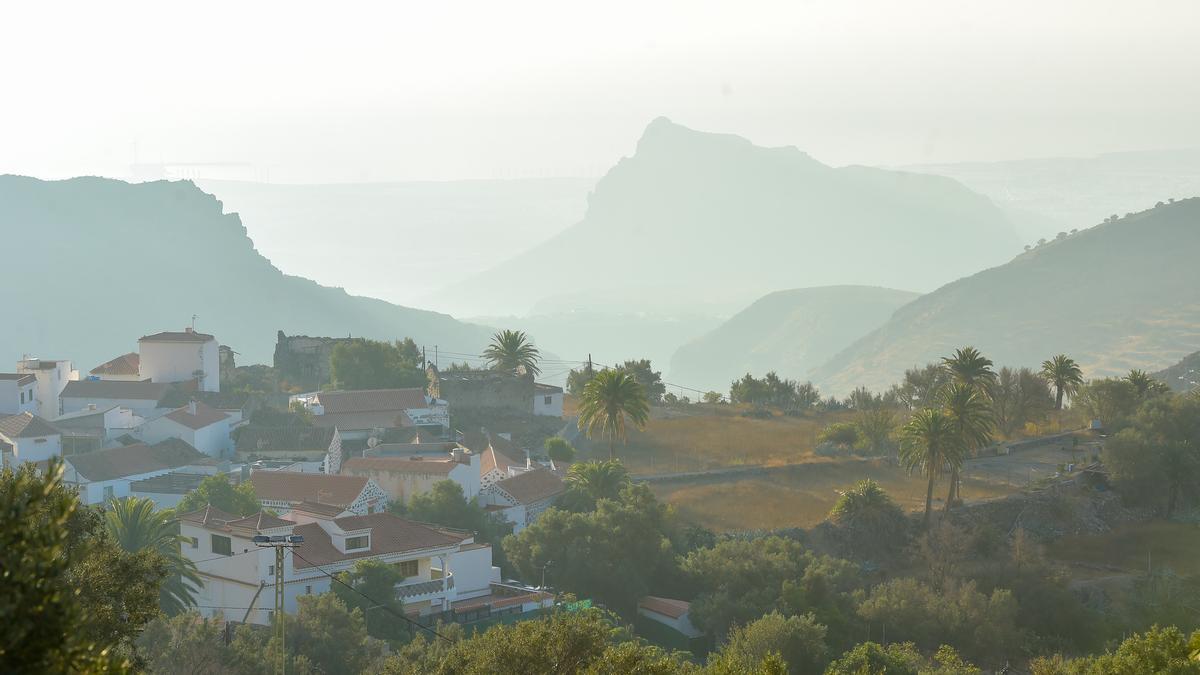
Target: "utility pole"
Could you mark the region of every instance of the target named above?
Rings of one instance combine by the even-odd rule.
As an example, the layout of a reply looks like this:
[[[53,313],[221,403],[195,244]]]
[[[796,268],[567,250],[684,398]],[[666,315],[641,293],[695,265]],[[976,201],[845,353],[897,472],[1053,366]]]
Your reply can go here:
[[[252,538],[255,545],[261,548],[270,547],[275,549],[275,603],[274,610],[276,635],[279,639],[280,649],[279,674],[285,675],[286,667],[286,652],[284,576],[285,549],[298,547],[305,539],[300,535],[257,535]]]

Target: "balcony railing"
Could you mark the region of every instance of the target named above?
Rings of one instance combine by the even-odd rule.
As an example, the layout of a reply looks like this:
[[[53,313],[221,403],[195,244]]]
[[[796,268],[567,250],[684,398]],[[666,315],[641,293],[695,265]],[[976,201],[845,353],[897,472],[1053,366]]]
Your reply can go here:
[[[437,578],[432,580],[401,583],[396,585],[397,596],[404,601],[412,601],[429,598],[424,596],[441,596],[444,588],[448,591],[454,588],[454,573],[448,573],[445,579]]]

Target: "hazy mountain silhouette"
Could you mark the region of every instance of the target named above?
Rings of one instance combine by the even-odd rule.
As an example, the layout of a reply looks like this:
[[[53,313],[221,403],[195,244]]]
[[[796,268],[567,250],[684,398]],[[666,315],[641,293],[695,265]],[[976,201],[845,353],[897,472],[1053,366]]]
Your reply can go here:
[[[1007,213],[1026,243],[1032,244],[1040,238],[1053,238],[1058,232],[1087,227],[1115,214],[1122,215],[1134,208],[1144,208],[1172,197],[1181,198],[1200,194],[1200,149],[1169,150],[1110,153],[1089,157],[1063,158],[1043,158],[996,162],[968,162],[904,167],[910,170],[947,176],[990,198]]]
[[[456,279],[470,276],[553,236],[579,220],[586,210],[587,196],[597,180],[593,178],[550,178],[540,179],[428,181],[301,185],[205,180],[196,181],[202,189],[217,196],[228,211],[240,213],[260,251],[292,273],[319,280],[332,279],[352,291],[400,303],[413,303]],[[438,309],[454,312],[454,307],[437,305]]]
[[[1200,350],[1186,356],[1177,363],[1154,374],[1155,378],[1167,384],[1175,391],[1184,392],[1192,391],[1200,387]]]
[[[280,271],[255,250],[237,214],[223,214],[222,203],[188,181],[133,184],[96,177],[50,182],[10,175],[0,177],[0,229],[3,233],[8,283],[0,284],[0,300],[7,317],[0,325],[0,371],[27,351],[44,357],[71,358],[83,372],[134,347],[140,335],[187,326],[196,313],[196,327],[237,350],[241,363],[270,362],[277,330],[293,334],[365,336],[392,339],[407,336],[448,349],[478,351],[487,342],[488,328],[463,323],[443,314],[405,308],[375,299],[354,296]],[[391,271],[381,265],[380,275]]]
[[[735,295],[749,300],[778,289],[835,284],[860,284],[928,290],[960,276],[1009,259],[1021,249],[1013,227],[990,201],[943,177],[855,166],[832,169],[793,147],[762,148],[738,136],[696,132],[659,117],[647,127],[633,156],[621,160],[596,185],[583,220],[549,241],[435,296],[442,302],[480,307],[475,313],[495,313],[498,306],[521,314],[542,297],[602,293],[609,298],[623,293],[628,307],[637,307],[649,286],[658,289],[649,300],[661,304],[664,293],[679,307],[704,308],[715,295],[722,302]]]
[[[927,363],[963,345],[974,345],[999,365],[1035,367],[1054,354],[1065,353],[1079,361],[1086,377],[1121,374],[1133,368],[1157,372],[1200,346],[1200,199],[1192,198],[1107,222],[1035,248],[1010,262],[943,286],[897,310],[890,320],[814,371],[814,381],[832,393],[845,393],[862,384],[877,390],[899,381],[906,368]]]
[[[731,381],[748,372],[759,376],[773,370],[785,378],[809,380],[809,373],[856,340],[881,325],[900,307],[917,297],[917,293],[876,287],[854,286],[832,286],[779,291],[761,298],[713,330],[680,348],[671,359],[669,372],[670,380],[719,391],[727,390]]]

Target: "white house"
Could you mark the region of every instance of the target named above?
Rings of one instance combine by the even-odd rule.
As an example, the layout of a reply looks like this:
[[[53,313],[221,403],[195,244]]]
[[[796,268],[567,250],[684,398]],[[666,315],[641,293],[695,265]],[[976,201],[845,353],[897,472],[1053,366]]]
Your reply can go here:
[[[535,383],[532,409],[534,415],[542,416],[563,417],[563,403],[564,391],[562,387],[539,383]]]
[[[217,473],[218,463],[177,438],[152,445],[138,444],[105,449],[65,457],[64,482],[78,487],[81,502],[85,504],[103,503],[110,499],[130,496],[133,482],[173,472],[210,475]]]
[[[59,397],[69,382],[79,379],[79,373],[73,369],[70,360],[43,359],[32,357],[23,359],[17,362],[17,372],[21,374],[33,374],[37,381],[37,414],[45,418],[54,418],[62,412]]]
[[[652,596],[644,596],[638,602],[637,611],[639,615],[667,626],[689,638],[700,638],[704,633],[694,626],[690,620],[690,603],[686,601]]]
[[[158,509],[176,508],[185,496],[199,487],[201,483],[210,474],[196,473],[172,472],[144,478],[129,480],[129,496],[151,499]]]
[[[161,404],[169,392],[170,385],[143,381],[79,380],[69,382],[60,394],[61,410],[54,416],[92,409],[109,409],[116,406],[128,409],[140,417],[153,418],[166,411]]]
[[[13,467],[26,462],[44,462],[53,457],[62,457],[62,433],[40,417],[26,411],[14,415],[0,416],[0,465]]]
[[[497,482],[482,492],[477,500],[489,512],[497,512],[514,525],[514,533],[519,532],[534,521],[543,512],[549,508],[558,497],[566,491],[566,484],[557,474],[544,468],[535,468]]]
[[[89,373],[89,379],[125,381],[139,381],[144,379],[140,373],[140,358],[138,353],[130,352],[113,359],[92,369]]]
[[[280,511],[289,509],[302,502],[333,506],[348,512],[360,515],[384,511],[388,502],[388,494],[369,478],[359,476],[262,470],[254,470],[249,479],[260,502],[264,508]]]
[[[219,375],[219,347],[215,336],[196,332],[190,327],[180,331],[167,331],[141,337],[138,341],[139,370],[140,376],[156,383],[176,383],[196,380],[198,390],[216,392],[220,390]]]
[[[119,437],[127,434],[133,435],[146,420],[127,408],[115,405],[103,408],[92,406],[77,411],[64,414],[53,419],[52,424],[63,432],[76,436],[90,436],[96,438],[100,446],[112,444]]]
[[[232,454],[231,425],[236,421],[233,415],[213,408],[201,402],[191,401],[186,405],[170,412],[146,421],[135,435],[147,443],[155,443],[171,438],[177,438],[185,441],[207,456],[220,458]]]
[[[415,495],[429,492],[435,483],[444,480],[453,481],[461,487],[466,498],[472,499],[480,492],[480,471],[479,456],[455,445],[453,450],[432,455],[379,455],[349,458],[343,461],[340,468],[342,474],[369,478],[381,487],[391,499],[406,503]]]
[[[36,399],[37,387],[37,380],[35,375],[28,373],[0,373],[0,415],[13,415],[23,412],[37,414],[38,408]]]
[[[195,562],[203,584],[196,597],[201,613],[210,617],[221,611],[217,607],[248,608],[225,611],[226,619],[261,624],[270,623],[273,606],[270,585],[282,581],[285,612],[296,612],[298,596],[326,593],[331,589],[331,576],[352,569],[358,560],[376,560],[394,567],[404,579],[395,586],[396,598],[404,603],[406,613],[452,619],[459,609],[478,614],[479,607],[513,607],[514,599],[521,612],[549,606],[552,595],[525,590],[516,597],[500,584],[499,569],[492,566],[490,545],[476,544],[470,534],[409,521],[388,513],[357,515],[326,505],[302,503],[280,517],[260,513],[243,519],[211,507],[179,516],[184,554]],[[275,570],[275,549],[254,544],[254,536],[299,536],[304,540],[294,548],[284,550],[283,570]]]

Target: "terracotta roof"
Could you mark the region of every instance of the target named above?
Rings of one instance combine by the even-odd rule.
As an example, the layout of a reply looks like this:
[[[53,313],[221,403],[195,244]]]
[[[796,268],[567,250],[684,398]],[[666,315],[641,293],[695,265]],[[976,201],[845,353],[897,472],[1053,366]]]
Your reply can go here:
[[[496,468],[506,475],[510,466],[523,466],[523,463],[519,463],[503,454],[497,451],[489,445],[482,455],[480,461],[480,466],[481,476],[486,475]]]
[[[71,455],[64,458],[82,477],[93,482],[103,481],[135,475],[172,469],[190,465],[213,465],[214,461],[184,441],[177,439],[169,439],[151,446],[140,444],[104,449],[82,454]]]
[[[347,430],[380,429],[389,429],[415,426],[410,417],[403,411],[375,411],[373,412],[327,413],[322,415],[313,415],[312,420],[313,425],[320,428]]]
[[[540,383],[536,383],[534,385],[536,393],[540,395],[558,393],[563,393],[564,391],[562,387]]]
[[[344,508],[336,505],[320,504],[305,501],[291,506],[291,512],[299,512],[331,518],[335,518],[347,512]]]
[[[548,470],[539,468],[524,472],[498,482],[494,485],[509,495],[519,503],[525,505],[529,505],[558,495],[564,492],[566,488],[564,481],[556,475]]]
[[[295,523],[260,511],[260,512],[237,520],[229,521],[228,524],[231,527],[258,531],[283,527],[290,527],[295,525]]]
[[[302,426],[286,427],[267,427],[256,425],[252,422],[237,431],[236,446],[237,452],[250,453],[273,450],[280,451],[327,451],[331,444],[334,432],[333,427],[323,428]]]
[[[166,414],[166,418],[194,430],[199,430],[226,419],[230,416],[201,402],[196,402],[196,414],[189,413],[189,406],[184,406]]]
[[[678,619],[689,611],[690,603],[686,601],[652,596],[645,596],[638,601],[638,609],[645,609],[674,619]]]
[[[168,473],[162,475],[130,482],[130,489],[131,493],[174,494],[183,495],[198,488],[201,482],[209,476],[205,474],[181,473]]]
[[[177,518],[181,521],[204,526],[218,526],[223,527],[226,523],[240,519],[240,517],[223,511],[216,507],[210,504],[198,510],[178,515]]]
[[[352,504],[365,489],[368,478],[359,476],[279,471],[253,471],[249,479],[259,499],[297,503],[306,501],[315,503],[348,506]]]
[[[48,423],[43,418],[28,412],[23,412],[14,415],[0,416],[0,434],[8,439],[41,437],[55,435],[61,435],[60,431]]]
[[[346,460],[342,466],[342,473],[348,473],[367,471],[374,471],[414,474],[448,474],[461,463],[451,459],[437,459],[423,458],[419,457],[357,457]]]
[[[370,515],[336,518],[332,522],[343,530],[349,531],[370,528],[370,548],[344,554],[335,548],[328,533],[323,530],[320,524],[314,523],[295,526],[293,533],[304,536],[305,541],[297,550],[300,555],[294,558],[294,564],[297,569],[366,557],[453,546],[463,541],[466,537],[449,533],[387,513],[378,513]]]
[[[132,352],[117,357],[92,369],[89,373],[94,375],[135,376],[139,375],[140,361],[139,353]]]
[[[36,380],[36,376],[29,373],[0,373],[0,380],[16,380],[18,386],[25,385]]]
[[[204,343],[215,339],[213,335],[195,332],[191,330],[186,330],[182,331],[166,331],[141,337],[138,342],[183,342]]]
[[[323,407],[326,414],[375,412],[388,411],[403,411],[409,409],[419,409],[428,407],[422,388],[408,388],[406,389],[390,389],[318,392],[316,399]]]
[[[169,385],[147,381],[81,380],[68,382],[59,398],[88,398],[125,399],[155,401],[161,401],[168,393]]]

